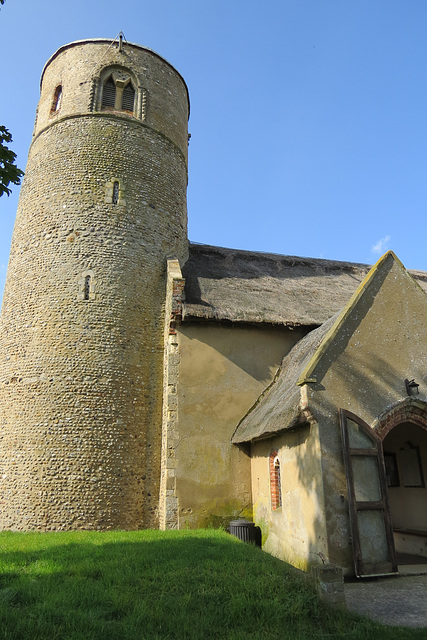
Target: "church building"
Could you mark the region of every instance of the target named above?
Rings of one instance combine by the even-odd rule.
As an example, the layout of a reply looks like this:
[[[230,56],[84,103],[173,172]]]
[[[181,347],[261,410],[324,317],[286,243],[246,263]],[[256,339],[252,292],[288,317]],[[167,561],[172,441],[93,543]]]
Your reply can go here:
[[[42,70],[40,99],[15,225],[0,322],[0,528],[12,530],[134,529],[149,528],[174,529],[225,526],[242,516],[261,528],[263,549],[303,569],[332,562],[349,575],[366,576],[397,572],[399,553],[427,557],[427,273],[407,270],[392,252],[386,253],[373,268],[360,264],[235,250],[192,243],[187,238],[188,90],[183,78],[165,59],[149,49],[120,39],[95,39],[72,42],[55,52]]]

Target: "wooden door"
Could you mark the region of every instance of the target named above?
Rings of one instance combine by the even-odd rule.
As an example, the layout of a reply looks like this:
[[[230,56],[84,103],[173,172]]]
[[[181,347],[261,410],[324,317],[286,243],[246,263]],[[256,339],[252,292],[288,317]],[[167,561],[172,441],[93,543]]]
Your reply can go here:
[[[382,442],[368,424],[351,412],[339,409],[345,469],[347,481],[352,544],[356,576],[364,577],[397,573],[397,567],[386,482]]]

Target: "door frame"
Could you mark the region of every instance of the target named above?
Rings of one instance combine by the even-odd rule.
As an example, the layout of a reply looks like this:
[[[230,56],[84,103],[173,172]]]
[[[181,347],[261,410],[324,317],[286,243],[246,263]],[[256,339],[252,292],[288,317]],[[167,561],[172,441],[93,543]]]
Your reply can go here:
[[[350,524],[355,572],[357,577],[369,577],[394,574],[398,573],[387,487],[386,480],[382,440],[372,428],[357,415],[345,409],[339,409],[340,422],[344,463],[347,483]],[[375,562],[365,560],[363,556],[359,523],[359,512],[368,511],[376,511],[381,514],[387,545],[388,556],[387,561]],[[379,485],[381,496],[379,500],[365,501],[357,500],[356,497],[352,458],[359,456],[376,458],[378,473]],[[349,439],[349,420],[359,426],[362,431],[372,443],[372,447],[351,447]]]

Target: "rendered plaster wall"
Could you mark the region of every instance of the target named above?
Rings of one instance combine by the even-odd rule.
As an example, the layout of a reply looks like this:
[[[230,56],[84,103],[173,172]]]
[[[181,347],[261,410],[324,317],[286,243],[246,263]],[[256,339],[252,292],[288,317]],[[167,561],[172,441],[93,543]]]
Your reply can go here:
[[[425,531],[418,535],[411,533],[394,531],[394,543],[396,552],[419,556],[427,558],[427,538],[425,535]]]
[[[403,458],[403,449],[408,441],[414,446],[419,447],[421,470],[421,474],[425,483],[427,472],[427,432],[416,425],[405,423],[394,428],[385,439],[383,444],[385,453],[395,453],[399,480],[399,486],[388,487],[388,491],[393,528],[427,530],[427,486],[410,487],[405,485],[408,481]]]
[[[259,441],[252,444],[252,487],[254,510],[254,520],[262,530],[264,550],[304,570],[314,565],[328,561],[321,461],[321,456],[317,425],[306,425],[295,430],[285,432],[273,438]],[[272,511],[270,492],[269,456],[273,452],[277,452],[280,463],[282,506]]]
[[[348,500],[338,413],[340,407],[356,414],[374,428],[377,417],[407,397],[404,378],[415,378],[420,385],[420,400],[427,400],[427,335],[425,328],[427,313],[427,298],[425,293],[410,277],[400,264],[390,257],[383,265],[377,276],[348,317],[314,370],[318,383],[307,383],[308,405],[319,424],[325,487],[325,511],[328,533],[330,561],[352,571],[353,566],[348,515]]]
[[[292,331],[282,328],[263,328],[241,327],[208,323],[180,325],[178,337],[180,356],[178,394],[178,441],[176,447],[176,493],[178,501],[179,528],[227,525],[229,521],[240,515],[250,517],[252,513],[250,458],[230,442],[237,424],[272,380],[284,356],[302,335],[301,331]]]
[[[346,574],[353,574],[353,555],[351,543],[351,535],[349,518],[347,489],[345,472],[343,464],[343,457],[338,414],[329,418],[320,420],[319,425],[319,434],[325,498],[325,517],[327,532],[327,539],[328,545],[327,550],[329,561],[334,564],[343,568]]]
[[[188,94],[182,78],[170,65],[147,49],[125,45],[122,53],[110,43],[87,42],[70,45],[57,52],[44,70],[38,118],[17,214],[0,323],[0,441],[1,499],[0,528],[18,529],[135,528],[157,526],[160,471],[164,337],[164,309],[166,290],[166,257],[172,254],[184,261],[187,253],[186,213]],[[148,93],[145,121],[126,113],[96,112],[96,86],[103,69],[125,68]],[[59,83],[63,89],[61,109],[54,114],[50,113],[53,95]],[[112,179],[120,182],[120,198],[116,205],[111,201]],[[91,276],[89,298],[84,300],[85,273]]]

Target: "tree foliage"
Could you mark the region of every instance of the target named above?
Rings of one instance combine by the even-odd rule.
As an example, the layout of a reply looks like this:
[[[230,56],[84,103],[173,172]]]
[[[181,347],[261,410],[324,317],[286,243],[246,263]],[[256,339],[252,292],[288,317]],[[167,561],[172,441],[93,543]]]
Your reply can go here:
[[[5,143],[12,142],[12,136],[6,127],[0,125],[0,197],[5,193],[9,196],[11,192],[9,185],[11,183],[16,185],[20,184],[23,171],[18,168],[15,163],[16,155],[13,151],[11,151]],[[0,0],[0,5],[4,4],[5,0]]]
[[[11,134],[6,127],[0,125],[0,197],[4,194],[10,195],[11,191],[9,187],[10,183],[17,185],[20,184],[23,173],[16,165],[16,154],[5,144],[11,142],[12,138]],[[2,0],[0,2],[3,4]]]

